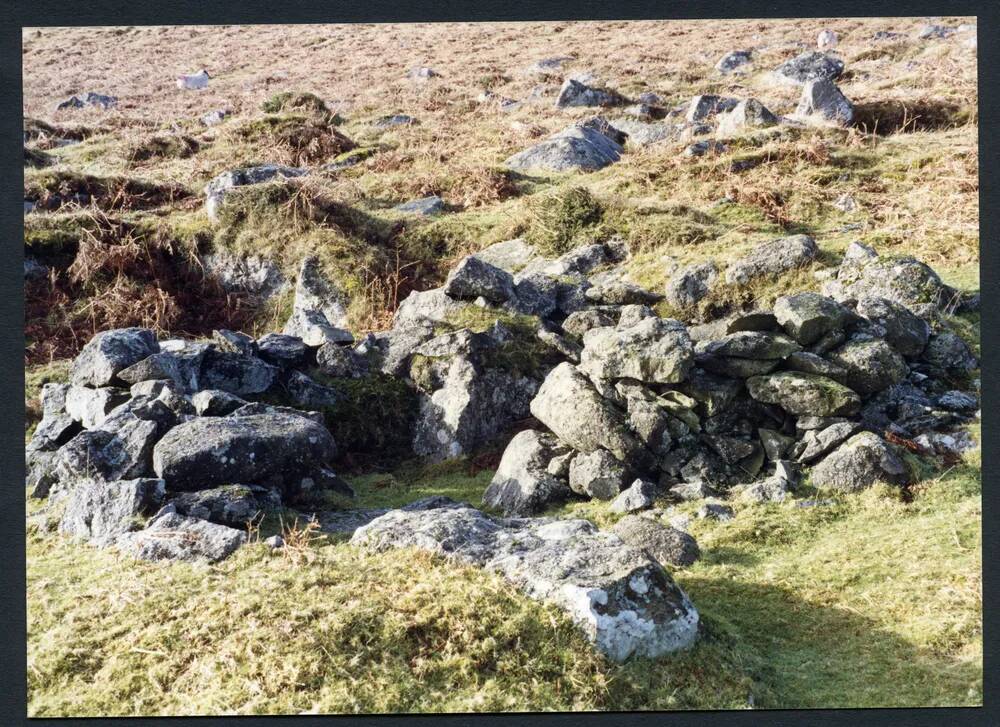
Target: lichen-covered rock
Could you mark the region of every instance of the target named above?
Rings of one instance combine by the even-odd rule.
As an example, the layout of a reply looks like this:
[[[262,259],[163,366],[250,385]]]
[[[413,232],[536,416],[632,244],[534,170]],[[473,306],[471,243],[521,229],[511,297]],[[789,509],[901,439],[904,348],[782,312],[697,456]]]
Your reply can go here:
[[[627,474],[622,464],[606,450],[599,449],[594,452],[579,454],[572,459],[569,471],[569,487],[573,492],[590,497],[603,500],[610,500],[617,496],[624,486]]]
[[[599,449],[606,449],[621,461],[626,461],[643,451],[642,445],[628,429],[623,412],[600,396],[588,379],[569,363],[562,363],[554,368],[548,375],[530,405],[531,414],[552,431],[559,439],[580,452],[589,453]]]
[[[578,170],[583,171],[595,171],[618,161],[624,152],[621,142],[598,129],[576,124],[561,131],[545,140],[508,158],[505,162],[506,167],[517,170],[525,170],[538,169],[559,172]]]
[[[723,75],[729,74],[745,66],[751,62],[751,51],[745,50],[738,50],[729,52],[725,55],[716,63],[715,68]]]
[[[466,256],[450,272],[444,286],[444,292],[453,298],[472,300],[481,297],[492,303],[503,303],[514,297],[514,282],[511,274],[474,256]]]
[[[857,393],[845,386],[823,376],[793,372],[780,372],[747,379],[747,388],[751,396],[758,401],[779,406],[791,414],[828,416],[845,415],[856,413],[860,407],[860,399]]]
[[[781,334],[758,331],[740,331],[726,335],[721,339],[712,342],[703,347],[703,352],[719,356],[725,356],[746,359],[781,359],[801,350],[801,346],[791,339]]]
[[[477,252],[473,256],[482,261],[513,274],[521,272],[531,263],[539,260],[540,256],[533,246],[522,238],[516,238],[493,244]]]
[[[573,336],[581,337],[588,331],[595,328],[614,326],[615,320],[609,311],[591,308],[572,312],[562,323],[563,331]]]
[[[224,391],[208,389],[196,393],[192,397],[192,402],[198,416],[225,416],[248,404],[246,400]]]
[[[325,375],[336,378],[360,378],[369,373],[369,362],[367,358],[348,346],[326,343],[316,351],[316,359],[319,370]]]
[[[585,297],[591,302],[602,305],[653,304],[663,299],[662,295],[647,290],[637,285],[621,280],[610,280],[593,285],[585,291]]]
[[[707,119],[720,113],[730,111],[737,106],[738,102],[736,98],[723,97],[712,95],[699,95],[692,98],[685,115],[686,120],[690,123],[693,123]]]
[[[857,432],[859,425],[854,422],[838,422],[822,429],[807,431],[801,442],[804,446],[796,459],[801,463],[808,464],[818,459],[846,440],[850,436]]]
[[[305,343],[300,337],[277,333],[268,333],[257,341],[257,350],[259,358],[272,365],[281,368],[287,368],[300,365],[305,362],[308,349]]]
[[[269,389],[276,379],[277,369],[257,358],[211,349],[205,352],[202,364],[199,383],[202,388],[221,390],[239,396],[247,396],[261,393]]]
[[[840,126],[849,126],[854,118],[854,106],[844,95],[832,80],[824,79],[805,82],[799,103],[796,109],[796,116],[802,117],[807,120],[814,120],[824,123]]]
[[[859,299],[866,296],[885,298],[910,308],[927,303],[942,305],[950,301],[949,291],[940,278],[929,266],[911,257],[846,260],[837,270],[836,278],[824,283],[822,292],[840,301]]]
[[[514,422],[527,416],[530,402],[538,389],[537,381],[528,377],[493,368],[481,370],[464,355],[456,355],[448,364],[440,387],[429,396],[422,397],[420,411],[414,433],[413,446],[415,454],[435,460],[451,458],[467,453],[499,434]]]
[[[673,306],[683,309],[695,306],[708,294],[720,274],[714,260],[685,267],[675,273],[667,285],[665,291],[666,301]]]
[[[581,354],[580,370],[593,378],[610,379],[630,378],[651,383],[677,383],[683,380],[694,361],[693,348],[685,327],[678,321],[649,316],[630,327],[622,329],[602,328],[592,329],[584,335],[584,348]]]
[[[801,351],[789,355],[785,361],[785,367],[793,371],[820,375],[838,381],[843,381],[847,375],[847,369],[814,353],[806,351]]]
[[[804,346],[813,344],[829,331],[843,328],[852,318],[850,311],[831,298],[810,292],[806,292],[780,297],[774,303],[774,314],[778,322],[791,337]]]
[[[275,491],[257,486],[239,485],[225,485],[227,486],[192,492],[180,493],[170,498],[169,502],[180,515],[189,516],[232,527],[242,528],[262,510],[281,507],[280,495]]]
[[[572,78],[567,78],[561,87],[555,103],[556,108],[583,107],[602,107],[618,105],[626,100],[615,92],[604,89],[591,87]]]
[[[186,491],[233,483],[248,483],[280,486],[286,492],[295,492],[301,480],[333,458],[336,453],[336,445],[328,430],[304,417],[278,414],[199,418],[181,424],[169,431],[155,446],[153,452],[153,467],[158,476],[166,481],[169,490]]]
[[[904,359],[882,339],[872,340],[851,340],[827,355],[832,362],[847,370],[846,384],[863,397],[867,397],[903,380],[909,371]]]
[[[108,481],[141,478],[151,475],[151,454],[158,435],[157,422],[134,419],[125,423],[114,432],[97,429],[80,432],[56,452],[52,465],[52,473],[59,485],[67,489],[73,487],[78,481],[91,479]]]
[[[802,85],[808,82],[824,79],[829,80],[835,80],[844,72],[844,65],[843,61],[821,52],[812,51],[804,53],[781,64],[774,72],[774,76],[781,82]]]
[[[203,561],[216,562],[229,556],[246,541],[246,532],[196,518],[186,517],[174,512],[167,512],[154,518],[145,529],[119,536],[115,542],[117,548],[140,559],[153,561],[166,560],[175,560],[187,562]]]
[[[849,492],[863,490],[878,481],[896,485],[906,485],[910,480],[910,474],[905,464],[890,446],[879,436],[870,432],[861,432],[847,440],[812,469],[810,481],[813,486],[822,489],[834,489]]]
[[[64,513],[59,525],[60,532],[76,539],[95,541],[99,544],[105,544],[115,537],[138,528],[141,515],[154,512],[162,501],[165,491],[165,482],[157,479],[133,479],[110,481],[85,481],[80,483],[67,494]]]
[[[697,637],[698,612],[661,566],[644,551],[627,545],[615,535],[600,532],[590,523],[579,520],[496,520],[468,507],[449,507],[413,512],[393,510],[356,531],[350,542],[378,550],[416,546],[458,561],[482,566],[503,576],[532,598],[549,602],[566,611],[598,649],[617,662],[634,655],[652,657],[691,646]]]
[[[148,328],[129,328],[104,331],[93,337],[83,348],[72,364],[70,380],[74,385],[100,387],[115,383],[117,374],[124,369],[159,351],[159,344],[153,332]]]
[[[199,259],[207,275],[217,281],[226,292],[244,294],[258,302],[264,302],[279,294],[287,285],[285,278],[276,262],[257,255],[241,255],[223,250],[203,255]]]
[[[966,378],[979,367],[979,362],[970,348],[961,337],[951,331],[942,331],[931,336],[922,354],[922,359],[932,366],[952,377],[959,378]]]
[[[725,275],[726,282],[732,284],[745,284],[757,278],[775,277],[785,272],[805,265],[815,259],[818,253],[818,248],[814,240],[806,235],[795,235],[762,244],[746,256],[732,263],[727,269]]]
[[[282,332],[286,335],[300,338],[307,346],[318,347],[328,343],[353,343],[353,336],[349,331],[333,326],[322,312],[317,310],[299,308],[293,310],[292,314],[286,322]]]
[[[857,301],[856,312],[883,330],[885,341],[903,356],[912,357],[920,356],[930,338],[930,327],[927,322],[913,314],[909,309],[889,299],[870,296],[864,296]]]
[[[533,430],[527,430],[519,433],[511,440],[504,452],[496,472],[483,496],[483,504],[508,516],[533,516],[551,503],[565,499],[571,494],[565,477],[560,478],[547,469],[553,458],[566,454],[567,448],[559,445],[555,437]]]
[[[757,99],[751,98],[741,101],[729,111],[720,116],[719,121],[718,134],[723,138],[737,134],[748,129],[768,128],[779,123],[779,119]]]
[[[208,182],[204,189],[204,193],[206,197],[206,211],[211,221],[219,221],[218,213],[226,194],[232,189],[239,186],[259,184],[276,179],[288,179],[302,176],[308,173],[307,169],[268,164],[259,166],[231,170],[218,175]]]
[[[643,549],[664,566],[690,566],[700,557],[700,550],[694,538],[688,534],[676,528],[664,526],[650,518],[637,515],[626,515],[612,527],[611,531],[629,545]]]
[[[446,294],[443,287],[426,291],[413,291],[401,302],[394,315],[393,324],[394,331],[421,324],[424,320],[439,323],[446,321],[449,316],[463,309],[467,304],[457,300]]]
[[[619,513],[629,513],[648,508],[652,506],[656,492],[656,484],[645,480],[637,479],[627,488],[619,493],[611,503],[609,511]]]
[[[347,328],[347,297],[323,272],[320,260],[317,256],[311,255],[304,258],[300,265],[296,283],[293,310],[311,310],[321,312],[331,326],[342,329]]]
[[[71,385],[65,395],[65,413],[74,420],[82,423],[85,428],[90,429],[98,428],[114,408],[129,397],[123,390],[108,387],[95,389],[83,386]]]

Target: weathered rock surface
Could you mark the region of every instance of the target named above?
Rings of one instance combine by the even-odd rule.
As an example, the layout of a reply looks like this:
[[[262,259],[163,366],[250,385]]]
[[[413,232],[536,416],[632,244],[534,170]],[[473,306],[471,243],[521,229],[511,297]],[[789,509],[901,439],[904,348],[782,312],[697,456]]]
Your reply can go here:
[[[276,484],[292,494],[301,487],[300,481],[336,456],[336,446],[332,437],[326,429],[303,417],[274,414],[262,414],[239,417],[199,418],[179,425],[166,434],[156,445],[153,452],[153,467],[158,476],[166,481],[169,489],[179,491],[193,490],[233,483]]]
[[[676,320],[648,317],[625,329],[599,328],[591,329],[584,334],[584,343],[579,370],[594,378],[609,379],[630,378],[653,383],[677,383],[683,380],[694,361],[693,348],[685,327]]]
[[[145,529],[119,536],[115,543],[119,549],[140,559],[153,561],[174,560],[190,562],[201,561],[215,562],[226,558],[245,542],[247,535],[239,530],[199,519],[180,515],[175,512],[167,512],[154,518]]]
[[[592,452],[575,456],[570,463],[569,474],[569,486],[572,491],[588,497],[604,500],[610,500],[616,497],[624,486],[627,475],[625,467],[607,450],[599,449]]]
[[[549,472],[549,465],[555,457],[565,453],[567,448],[560,445],[554,436],[527,429],[515,435],[505,450],[495,474],[483,496],[483,504],[508,516],[528,516],[536,514],[549,504],[566,499],[570,494],[566,479]]]
[[[852,437],[821,461],[812,471],[811,482],[815,487],[853,492],[869,487],[877,481],[883,481],[890,484],[901,485],[907,484],[910,479],[909,472],[903,461],[881,437],[870,432],[862,432]]]
[[[692,646],[697,636],[698,617],[694,606],[661,566],[643,551],[629,546],[615,535],[600,532],[587,521],[501,520],[491,518],[465,505],[413,512],[394,510],[356,531],[351,542],[377,550],[404,547],[418,547],[458,561],[482,566],[507,578],[530,597],[554,604],[567,612],[599,650],[619,662],[634,654],[651,657]]]
[[[727,269],[725,275],[726,282],[732,284],[745,284],[756,278],[774,277],[788,271],[805,265],[815,259],[818,253],[818,247],[811,237],[804,235],[795,235],[790,237],[779,239],[759,246],[747,256],[732,263]]]
[[[110,481],[82,481],[67,494],[64,513],[59,525],[59,531],[76,539],[89,540],[105,543],[119,535],[135,530],[140,526],[139,519],[144,513],[153,513],[159,506],[165,494],[165,482],[155,479],[134,479]]]
[[[512,276],[507,272],[488,263],[474,256],[467,256],[450,272],[444,287],[444,292],[453,298],[473,300],[481,296],[492,303],[503,303],[514,296],[514,284]]]
[[[700,550],[694,538],[679,529],[664,526],[649,518],[637,515],[627,515],[617,522],[610,531],[629,545],[642,549],[663,565],[684,567],[693,564],[700,556]]]
[[[511,169],[528,171],[534,169],[561,172],[576,170],[589,171],[600,169],[619,160],[624,151],[622,145],[624,138],[605,123],[604,128],[583,123],[570,126],[536,145],[514,155],[507,159],[505,165]]]
[[[88,386],[101,387],[114,383],[116,375],[124,369],[159,351],[158,342],[152,330],[141,328],[127,328],[106,331],[99,333],[86,344],[73,363],[70,375],[71,382],[78,386]]]
[[[805,82],[800,100],[795,112],[797,116],[824,123],[848,127],[854,119],[854,106],[844,95],[832,80],[821,79]]]
[[[618,105],[626,101],[623,97],[611,90],[592,87],[571,78],[567,78],[561,87],[555,103],[556,108],[583,107],[602,107]]]
[[[825,416],[832,416],[855,413],[860,407],[860,399],[856,393],[847,387],[832,380],[818,375],[790,372],[781,372],[747,379],[747,388],[751,396],[759,401],[780,406],[791,414],[807,414]]]
[[[838,59],[821,52],[805,52],[782,64],[774,70],[774,75],[780,82],[800,85],[819,80],[835,80],[844,72],[844,63]]]

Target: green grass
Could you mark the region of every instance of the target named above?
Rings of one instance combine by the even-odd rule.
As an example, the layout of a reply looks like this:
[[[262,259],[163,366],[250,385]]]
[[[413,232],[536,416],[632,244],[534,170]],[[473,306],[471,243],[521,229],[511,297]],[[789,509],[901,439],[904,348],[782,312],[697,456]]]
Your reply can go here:
[[[531,601],[494,576],[410,550],[373,555],[343,543],[321,541],[299,565],[253,544],[217,566],[146,564],[31,531],[28,538],[29,712],[32,716],[76,715],[537,710],[779,708],[977,705],[982,701],[981,502],[978,456],[916,487],[908,504],[891,488],[875,488],[860,495],[836,497],[834,506],[798,509],[791,503],[738,506],[735,521],[692,520],[691,530],[702,548],[702,560],[673,574],[700,610],[705,633],[692,651],[613,665],[597,655],[559,611]],[[492,472],[473,472],[464,461],[438,465],[406,465],[391,473],[352,478],[360,507],[394,507],[434,494],[477,504]],[[590,518],[606,528],[615,520],[605,503],[579,503],[561,508],[556,514]]]

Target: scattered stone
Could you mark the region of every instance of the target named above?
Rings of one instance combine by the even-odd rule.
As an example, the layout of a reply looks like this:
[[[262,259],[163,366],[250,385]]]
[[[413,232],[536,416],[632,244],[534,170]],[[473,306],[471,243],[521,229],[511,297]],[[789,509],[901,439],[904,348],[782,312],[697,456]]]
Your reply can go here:
[[[797,116],[816,120],[841,126],[849,126],[854,119],[854,107],[833,81],[825,79],[805,82],[800,100],[795,112]]]
[[[696,517],[700,519],[711,519],[723,522],[729,521],[733,519],[734,515],[732,508],[726,505],[714,503],[706,503],[700,507],[696,513]]]
[[[117,97],[95,93],[96,92],[88,92],[82,97],[75,95],[57,105],[56,110],[73,109],[83,108],[89,106],[94,107],[98,107],[106,111],[116,106],[118,102]]]
[[[567,78],[561,88],[554,106],[559,109],[571,107],[604,107],[624,104],[625,100],[622,96],[610,90],[591,87],[577,80]]]
[[[436,215],[444,211],[445,205],[444,200],[440,197],[436,195],[417,199],[401,204],[397,205],[394,209],[401,212],[425,216],[431,216]]]
[[[767,128],[779,124],[779,119],[759,101],[753,97],[740,102],[727,113],[723,114],[719,120],[718,134],[724,138],[728,136],[735,135],[747,129],[754,129]]]
[[[838,59],[821,52],[812,51],[804,53],[780,65],[773,73],[779,82],[799,85],[803,85],[811,81],[824,80],[835,80],[844,72],[844,63]]]
[[[736,107],[738,103],[737,99],[712,95],[700,95],[694,97],[691,101],[685,116],[686,120],[690,123],[702,121],[724,112],[730,111]]]
[[[715,68],[723,75],[727,75],[743,67],[751,62],[751,52],[747,50],[737,50],[726,54],[716,63]]]
[[[618,161],[623,153],[624,136],[605,123],[603,127],[583,122],[572,125],[543,141],[508,158],[504,163],[509,169],[522,170],[538,169],[557,172],[574,171],[595,171]]]
[[[385,129],[400,126],[405,126],[414,125],[418,123],[416,119],[408,115],[402,114],[394,114],[381,117],[372,122],[372,126],[379,129]]]

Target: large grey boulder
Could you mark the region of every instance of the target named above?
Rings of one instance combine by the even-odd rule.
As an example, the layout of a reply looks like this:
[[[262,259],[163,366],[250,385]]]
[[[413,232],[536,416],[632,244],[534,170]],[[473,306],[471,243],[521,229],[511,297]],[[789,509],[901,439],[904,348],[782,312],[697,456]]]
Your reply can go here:
[[[690,566],[700,557],[700,550],[694,538],[685,532],[672,527],[667,527],[650,518],[637,515],[628,515],[619,520],[610,530],[627,544],[642,549],[664,566]]]
[[[748,378],[746,383],[748,391],[755,400],[769,404],[776,404],[791,414],[802,415],[833,416],[848,415],[857,412],[860,407],[860,399],[857,393],[837,382],[822,376],[795,372],[781,372],[772,374]]]
[[[535,515],[550,504],[567,498],[570,493],[566,480],[550,473],[548,468],[553,458],[566,453],[568,448],[559,445],[554,436],[532,430],[518,432],[510,442],[504,452],[496,472],[483,496],[483,505],[499,511],[506,516],[526,516]]]
[[[137,558],[150,561],[173,560],[188,562],[206,561],[215,562],[228,557],[246,541],[246,533],[236,529],[212,523],[198,518],[186,517],[175,512],[166,512],[154,518],[145,529],[119,536],[114,543],[118,549]]]
[[[879,481],[897,485],[906,485],[910,480],[909,471],[904,462],[882,438],[872,432],[862,432],[852,437],[813,467],[810,480],[812,485],[821,489],[832,489],[853,492],[864,489]]]
[[[233,483],[246,483],[281,486],[286,491],[297,489],[301,480],[333,458],[337,451],[332,435],[325,428],[303,417],[278,414],[199,418],[181,424],[169,431],[156,445],[153,452],[153,467],[158,477],[166,480],[169,490],[186,491]]]
[[[643,147],[665,141],[677,140],[680,134],[680,128],[677,124],[665,121],[653,122],[642,121],[624,117],[617,117],[610,120],[612,126],[627,135],[628,143]]]
[[[165,483],[158,479],[133,479],[112,481],[83,481],[70,491],[65,499],[65,510],[59,525],[60,532],[76,539],[95,541],[99,544],[105,544],[117,536],[139,528],[142,514],[153,513],[162,502],[165,492]]]
[[[605,128],[595,125],[577,124],[570,126],[537,144],[510,157],[505,161],[505,165],[512,169],[525,171],[536,169],[556,172],[579,171],[593,171],[607,166],[619,160],[624,151],[623,145],[624,137],[605,123]]]
[[[584,346],[581,356],[580,370],[593,378],[610,380],[624,378],[630,378],[649,383],[677,383],[683,380],[694,361],[693,348],[685,326],[676,320],[648,317],[627,328],[598,328],[589,330],[584,336]]]
[[[927,322],[913,314],[908,308],[894,301],[874,296],[864,296],[857,301],[856,312],[879,327],[883,333],[885,341],[903,356],[916,357],[922,353],[930,337],[930,327]]]
[[[460,562],[478,565],[502,575],[530,597],[553,604],[566,611],[598,649],[614,661],[622,661],[632,655],[654,657],[691,646],[697,638],[698,615],[691,602],[660,565],[644,551],[627,545],[614,534],[599,532],[591,523],[580,520],[497,520],[468,507],[449,507],[413,512],[393,510],[356,531],[350,542],[380,551],[392,548],[417,547]]]
[[[577,454],[571,461],[569,471],[569,486],[572,491],[585,496],[603,500],[610,500],[616,497],[625,485],[627,473],[622,464],[606,450],[600,449],[586,454]]]
[[[903,380],[909,370],[902,356],[882,339],[872,340],[851,340],[827,355],[830,361],[846,369],[847,374],[845,383],[863,397],[867,397]]]
[[[600,396],[589,380],[570,363],[562,363],[555,367],[548,375],[530,405],[530,412],[562,441],[580,452],[589,453],[602,448],[609,450],[619,461],[627,461],[643,450],[642,445],[628,429],[624,413]]]
[[[813,344],[829,331],[843,328],[852,318],[850,311],[831,298],[810,292],[805,292],[792,295],[779,297],[774,303],[774,314],[777,321],[789,335],[804,346]]]
[[[725,273],[726,282],[732,284],[745,284],[757,278],[774,277],[793,269],[804,266],[816,258],[818,254],[818,248],[814,240],[806,235],[796,235],[762,244],[746,256],[730,264]]]
[[[466,256],[450,272],[444,286],[444,292],[453,298],[473,300],[482,297],[492,303],[503,303],[514,297],[514,282],[511,274],[474,256]]]
[[[682,309],[692,308],[708,295],[719,275],[719,270],[713,260],[685,267],[675,273],[666,286],[665,293],[666,301],[672,306]]]
[[[132,365],[159,351],[159,345],[154,332],[148,329],[134,327],[130,328],[109,330],[97,334],[83,348],[72,364],[70,375],[70,382],[78,386],[102,387],[114,383],[119,372]]]
[[[800,100],[795,112],[796,116],[822,123],[848,127],[854,119],[854,106],[844,95],[832,80],[821,79],[805,83]]]
[[[516,421],[528,415],[530,402],[538,389],[538,381],[498,369],[480,369],[465,355],[456,355],[447,363],[441,387],[428,396],[422,396],[420,410],[414,432],[413,449],[417,455],[438,461],[466,454],[498,435]]]
[[[844,65],[843,61],[821,52],[812,51],[803,53],[787,61],[776,68],[773,73],[778,82],[800,85],[817,80],[835,80],[844,72]]]
[[[572,78],[567,78],[561,87],[555,103],[556,108],[583,107],[602,107],[619,105],[625,102],[625,98],[610,90],[592,87]]]
[[[824,283],[822,292],[841,301],[861,298],[867,296],[886,298],[909,308],[930,302],[941,307],[950,301],[951,293],[932,268],[911,257],[896,258],[857,258],[844,261],[838,269],[835,278]]]

